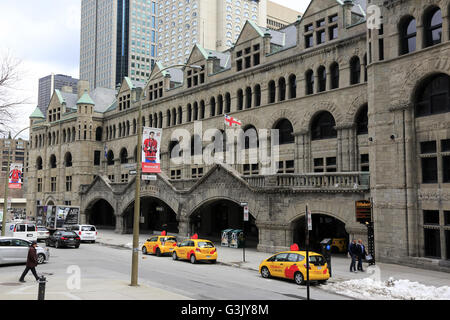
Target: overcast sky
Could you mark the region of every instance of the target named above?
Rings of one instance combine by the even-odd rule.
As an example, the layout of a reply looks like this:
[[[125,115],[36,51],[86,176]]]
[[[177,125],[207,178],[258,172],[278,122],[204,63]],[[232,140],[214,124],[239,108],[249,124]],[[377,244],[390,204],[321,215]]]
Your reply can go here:
[[[16,117],[12,131],[16,132],[29,125],[29,116],[37,106],[38,79],[52,73],[66,74],[78,78],[79,74],[80,21],[81,9],[81,0],[30,0],[12,1],[0,0],[0,54],[2,55],[8,52],[13,56],[21,60],[21,80],[13,94],[29,99],[30,104],[16,109]],[[305,12],[310,0],[271,0],[275,2],[301,12]],[[28,139],[27,130],[21,137]]]

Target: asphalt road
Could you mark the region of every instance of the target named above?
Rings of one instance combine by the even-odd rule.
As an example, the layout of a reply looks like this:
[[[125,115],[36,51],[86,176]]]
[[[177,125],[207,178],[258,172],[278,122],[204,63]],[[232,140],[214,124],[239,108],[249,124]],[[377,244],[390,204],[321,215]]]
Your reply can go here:
[[[144,256],[140,252],[139,261],[139,283],[162,289],[197,300],[277,300],[306,299],[306,286],[299,286],[290,281],[274,279],[263,279],[257,272],[218,264],[200,263],[194,265],[187,261],[173,261],[171,257]],[[49,281],[54,277],[65,277],[69,266],[79,266],[81,273],[81,281],[85,279],[122,280],[130,281],[132,250],[107,247],[99,244],[82,244],[78,249],[66,248],[56,249],[50,247],[51,257],[48,263],[37,266],[38,273],[46,275]],[[311,290],[311,299],[332,300],[349,298],[326,292],[312,285]],[[19,277],[24,268],[24,265],[14,266],[1,266],[0,271],[15,274]],[[28,279],[32,280],[30,274]]]

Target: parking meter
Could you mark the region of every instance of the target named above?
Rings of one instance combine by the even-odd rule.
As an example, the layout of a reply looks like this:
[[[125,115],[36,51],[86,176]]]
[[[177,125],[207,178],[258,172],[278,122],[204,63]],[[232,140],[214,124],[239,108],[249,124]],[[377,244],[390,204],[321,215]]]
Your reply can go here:
[[[320,242],[322,254],[325,258],[326,259],[330,275],[330,277],[332,276],[331,257],[331,251],[332,239],[326,238]]]

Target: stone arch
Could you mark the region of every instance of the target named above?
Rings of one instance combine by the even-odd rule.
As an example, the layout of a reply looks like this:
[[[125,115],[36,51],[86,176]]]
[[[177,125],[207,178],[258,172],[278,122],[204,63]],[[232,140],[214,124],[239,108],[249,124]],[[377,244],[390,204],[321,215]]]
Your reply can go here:
[[[315,117],[318,114],[323,111],[327,111],[332,114],[335,120],[337,128],[345,123],[344,115],[340,112],[335,104],[331,102],[319,102],[313,104],[311,108],[304,114],[301,125],[302,126],[298,129],[309,130],[311,122]]]
[[[50,195],[50,196],[47,197],[44,202],[47,205],[56,205],[57,202],[56,201],[54,197]],[[50,204],[51,203],[53,204]]]
[[[368,103],[367,93],[365,91],[365,93],[354,98],[344,117],[344,122],[347,123],[354,123],[355,117],[357,113],[363,105],[369,104]]]
[[[294,128],[294,132],[298,131],[303,127],[299,126],[300,122],[298,118],[297,114],[288,109],[282,109],[274,112],[271,116],[267,118],[264,128],[273,128],[279,120],[284,119],[282,118],[289,120]]]

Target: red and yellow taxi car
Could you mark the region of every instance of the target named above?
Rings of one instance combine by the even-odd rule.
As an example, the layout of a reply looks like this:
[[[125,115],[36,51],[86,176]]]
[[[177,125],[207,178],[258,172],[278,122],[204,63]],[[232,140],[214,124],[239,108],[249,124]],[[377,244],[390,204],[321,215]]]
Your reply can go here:
[[[263,278],[276,277],[294,280],[298,284],[304,284],[307,277],[306,270],[306,251],[283,251],[285,252],[280,252],[263,261],[259,267],[259,272]],[[325,283],[330,277],[328,267],[325,258],[320,254],[313,252],[309,252],[309,277],[310,281],[318,281],[321,283]]]
[[[209,261],[215,263],[217,259],[217,251],[214,245],[211,241],[202,239],[190,238],[192,239],[187,239],[177,244],[172,254],[173,260],[183,259],[184,260],[190,260],[190,262],[194,264],[198,261]]]
[[[142,254],[154,254],[158,256],[161,256],[165,254],[172,254],[177,243],[176,236],[158,235],[160,236],[152,236],[146,241],[142,247]]]

